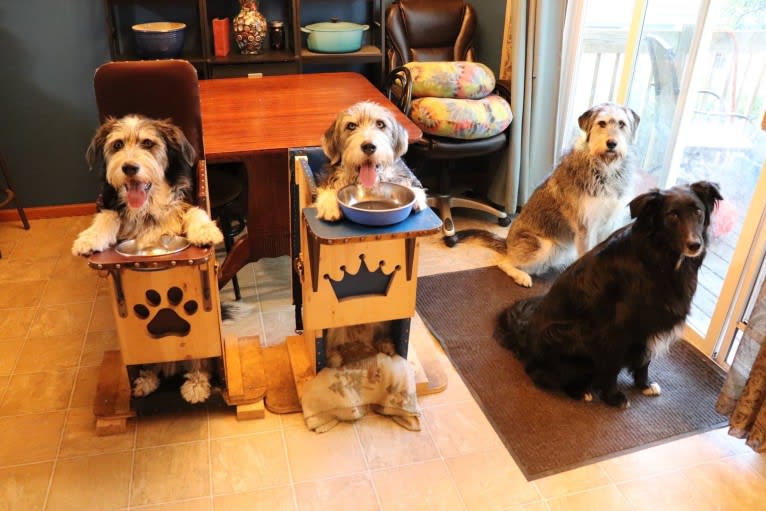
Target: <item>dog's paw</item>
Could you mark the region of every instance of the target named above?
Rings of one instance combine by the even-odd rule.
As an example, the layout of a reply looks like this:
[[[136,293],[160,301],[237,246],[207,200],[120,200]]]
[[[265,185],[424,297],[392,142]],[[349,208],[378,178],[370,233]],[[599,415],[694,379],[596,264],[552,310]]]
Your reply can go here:
[[[136,397],[143,397],[155,391],[159,386],[159,377],[155,371],[143,369],[139,371],[139,376],[134,380],[133,389],[133,395]]]
[[[189,242],[194,245],[198,246],[217,245],[223,241],[223,234],[214,222],[209,222],[189,229],[186,235]]]
[[[180,392],[184,400],[190,403],[194,404],[203,402],[207,400],[211,393],[211,386],[209,382],[209,374],[204,371],[195,370],[185,374],[184,377],[186,380],[180,388]]]
[[[71,251],[74,256],[84,256],[89,255],[94,252],[98,252],[107,249],[110,245],[110,243],[91,233],[85,231],[79,235],[73,243]]]
[[[585,392],[582,397],[583,401],[587,402],[591,402],[593,401],[593,397],[592,393],[588,392]]]
[[[611,406],[623,409],[626,409],[630,407],[630,402],[623,392],[617,391],[609,393],[604,393],[602,396],[602,400],[607,404]]]
[[[649,396],[657,396],[661,395],[661,388],[658,383],[652,382],[642,389],[642,394]]]
[[[419,211],[423,210],[428,209],[427,198],[425,190],[421,188],[412,188],[415,195],[415,202],[413,208],[415,211]]]
[[[322,220],[331,221],[336,221],[342,219],[342,213],[337,201],[337,192],[334,190],[326,189],[318,190],[317,199],[315,205],[317,209],[317,217]]]

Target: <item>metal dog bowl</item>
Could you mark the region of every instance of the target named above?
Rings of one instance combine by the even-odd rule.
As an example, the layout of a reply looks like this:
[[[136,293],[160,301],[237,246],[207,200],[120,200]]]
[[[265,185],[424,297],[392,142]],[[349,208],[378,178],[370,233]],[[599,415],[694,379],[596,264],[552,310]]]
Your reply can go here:
[[[372,188],[367,188],[359,184],[346,186],[338,191],[337,197],[341,210],[348,219],[359,224],[371,226],[381,226],[395,224],[402,221],[408,217],[413,207],[415,200],[415,193],[409,188],[405,186],[391,183],[378,183]]]
[[[154,246],[144,247],[139,249],[135,240],[126,240],[119,243],[115,248],[116,252],[124,256],[158,256],[171,254],[179,252],[188,247],[190,243],[184,236],[176,236],[166,235],[162,237],[158,246]]]

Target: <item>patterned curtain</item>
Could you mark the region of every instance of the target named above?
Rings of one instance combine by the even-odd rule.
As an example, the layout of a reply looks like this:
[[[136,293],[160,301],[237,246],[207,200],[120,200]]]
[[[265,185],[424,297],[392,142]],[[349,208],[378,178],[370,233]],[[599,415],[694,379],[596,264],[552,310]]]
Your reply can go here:
[[[718,412],[730,418],[729,434],[738,438],[745,438],[747,445],[757,452],[766,452],[766,282],[761,287],[756,304],[755,304],[716,406]]]

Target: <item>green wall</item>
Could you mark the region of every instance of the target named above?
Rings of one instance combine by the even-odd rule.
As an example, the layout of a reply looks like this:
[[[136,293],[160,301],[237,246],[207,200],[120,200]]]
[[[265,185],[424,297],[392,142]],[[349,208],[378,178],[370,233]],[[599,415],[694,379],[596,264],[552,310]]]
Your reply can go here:
[[[0,2],[0,149],[8,164],[18,197],[24,207],[50,206],[94,202],[97,192],[97,181],[84,162],[84,152],[97,126],[97,115],[92,86],[93,73],[99,65],[109,60],[103,2],[94,0],[24,0]],[[471,0],[478,12],[479,30],[478,47],[481,60],[495,70],[499,69],[505,5],[504,0]]]

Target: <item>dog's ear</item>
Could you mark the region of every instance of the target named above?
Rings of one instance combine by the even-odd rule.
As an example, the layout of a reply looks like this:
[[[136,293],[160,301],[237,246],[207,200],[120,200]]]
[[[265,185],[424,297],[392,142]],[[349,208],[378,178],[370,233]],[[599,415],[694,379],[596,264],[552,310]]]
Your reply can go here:
[[[635,139],[637,131],[638,126],[640,121],[640,117],[635,111],[628,107],[624,107],[624,108],[629,120],[632,138]]]
[[[600,108],[600,104],[591,108],[579,116],[578,120],[578,124],[581,130],[585,132],[588,138],[592,127],[593,121],[597,114]]]
[[[340,112],[332,123],[323,134],[321,138],[321,146],[325,154],[329,160],[332,167],[339,164],[342,157],[339,145],[340,135],[338,132],[344,116],[345,116],[345,112]]]
[[[409,138],[406,130],[396,119],[393,115],[390,114],[388,122],[390,122],[392,134],[392,142],[395,159],[401,158],[406,153],[408,149]]]
[[[648,192],[639,195],[632,200],[629,204],[631,218],[636,219],[648,218],[654,215],[653,214],[661,204],[663,199],[663,195],[659,189],[653,189]]]
[[[98,127],[86,151],[85,156],[86,162],[90,170],[96,172],[101,176],[105,176],[106,172],[106,161],[104,155],[104,146],[108,135],[114,128],[116,121],[113,117],[107,117],[103,123]]]
[[[194,148],[188,140],[181,129],[174,124],[169,118],[161,121],[156,121],[156,126],[165,141],[168,153],[169,160],[176,160],[187,167],[192,167],[196,162],[196,152]]]
[[[712,183],[707,181],[698,181],[690,185],[690,189],[700,198],[705,205],[707,210],[707,216],[709,217],[710,213],[714,210],[720,200],[724,198],[721,196],[719,187],[716,183]]]

